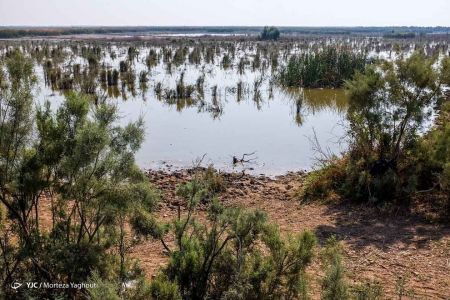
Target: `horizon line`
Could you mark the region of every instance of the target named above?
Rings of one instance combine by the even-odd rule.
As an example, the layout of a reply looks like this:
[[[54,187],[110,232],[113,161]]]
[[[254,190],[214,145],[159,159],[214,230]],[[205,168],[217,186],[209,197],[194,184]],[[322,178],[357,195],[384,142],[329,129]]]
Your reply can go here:
[[[280,25],[266,24],[264,25],[0,25],[0,27],[29,27],[33,28],[46,27],[63,27],[67,28],[80,27],[133,27],[170,27],[174,28],[193,27],[199,28],[216,27],[222,27],[243,28],[241,27],[250,28],[270,26],[285,28],[390,28],[395,27],[418,28],[450,28],[450,25]]]

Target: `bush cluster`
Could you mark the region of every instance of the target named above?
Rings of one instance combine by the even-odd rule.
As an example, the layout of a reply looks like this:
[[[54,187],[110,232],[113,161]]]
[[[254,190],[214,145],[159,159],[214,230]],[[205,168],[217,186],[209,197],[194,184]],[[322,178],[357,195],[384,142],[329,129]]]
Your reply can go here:
[[[265,213],[258,211],[248,211],[238,208],[225,208],[216,198],[217,184],[211,184],[211,170],[208,169],[194,177],[192,181],[179,187],[177,192],[185,201],[188,211],[185,217],[180,216],[171,223],[154,225],[149,214],[142,214],[133,219],[133,226],[144,236],[160,239],[170,256],[169,264],[161,272],[157,281],[152,283],[154,293],[162,295],[167,288],[176,285],[179,293],[176,297],[187,299],[243,299],[304,298],[307,294],[307,289],[305,272],[313,257],[313,248],[316,242],[313,234],[309,232],[287,238],[283,238],[277,228],[268,223]],[[205,202],[206,197],[208,205],[208,216],[206,224],[197,219],[195,212],[200,202]],[[164,241],[171,233],[175,238],[175,247],[169,247]]]
[[[158,200],[158,194],[150,185],[145,176],[135,165],[134,156],[143,140],[143,122],[139,120],[122,127],[117,125],[118,116],[115,106],[104,104],[93,107],[91,98],[85,95],[68,92],[63,103],[55,113],[48,102],[34,110],[32,90],[34,84],[31,60],[20,52],[14,52],[6,61],[8,79],[0,93],[0,200],[2,208],[6,209],[0,230],[0,278],[2,286],[0,297],[10,299],[49,298],[84,298],[87,292],[82,289],[11,289],[11,282],[54,282],[65,284],[87,282],[96,273],[104,280],[115,283],[117,295],[123,295],[122,284],[140,277],[140,272],[128,258],[127,253],[133,241],[126,236],[126,221],[141,209],[152,213]]]
[[[344,84],[345,80],[349,80],[358,71],[363,71],[365,66],[368,61],[365,53],[358,53],[341,48],[331,47],[327,47],[319,51],[312,53],[307,52],[297,55],[293,55],[289,60],[287,64],[279,73],[279,81],[283,86],[294,87],[308,87],[312,88],[329,87],[340,87]]]
[[[307,198],[316,198],[325,197],[332,191],[339,193],[346,199],[378,203],[389,201],[409,201],[419,191],[429,194],[436,192],[448,195],[449,154],[450,144],[448,123],[450,106],[442,88],[449,84],[450,58],[445,58],[437,64],[437,57],[427,57],[420,51],[407,58],[401,57],[393,62],[384,62],[374,66],[369,66],[362,72],[357,72],[353,78],[346,83],[349,100],[348,123],[349,151],[342,158],[329,162],[326,167],[311,174],[306,182],[301,195]],[[440,112],[434,126],[426,132],[424,124],[430,121],[433,112]],[[448,206],[448,196],[444,196],[445,200]]]
[[[267,26],[265,27],[264,27],[262,32],[260,36],[261,40],[278,40],[278,39],[280,36],[280,32],[278,28],[271,26]]]

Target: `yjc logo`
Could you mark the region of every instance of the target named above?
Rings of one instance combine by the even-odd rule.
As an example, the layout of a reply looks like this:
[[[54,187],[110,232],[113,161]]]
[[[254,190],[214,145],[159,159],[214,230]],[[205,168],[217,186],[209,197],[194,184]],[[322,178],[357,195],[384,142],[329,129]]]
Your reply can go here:
[[[22,283],[15,282],[11,284],[12,289],[18,289],[21,285],[22,287]]]
[[[36,289],[39,288],[39,283],[37,282],[28,282],[26,283],[27,287],[27,288],[32,289],[32,288]]]

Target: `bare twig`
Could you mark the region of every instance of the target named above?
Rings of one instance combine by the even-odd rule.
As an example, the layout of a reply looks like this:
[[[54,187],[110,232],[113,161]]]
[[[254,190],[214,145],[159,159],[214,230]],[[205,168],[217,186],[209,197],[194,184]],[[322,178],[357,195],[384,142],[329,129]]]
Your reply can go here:
[[[324,165],[328,162],[332,160],[335,156],[332,152],[330,148],[327,146],[324,150],[322,147],[318,139],[317,134],[314,128],[313,129],[313,137],[307,137],[310,143],[311,143],[312,149],[315,153],[316,155],[315,159],[320,165]]]
[[[251,153],[247,153],[243,154],[241,158],[240,159],[235,156],[233,156],[232,161],[233,161],[233,165],[235,165],[239,163],[241,164],[248,163],[255,161],[257,158],[252,157],[255,153],[256,155],[256,151],[255,151]],[[247,159],[245,158],[247,157],[251,157],[251,158]]]

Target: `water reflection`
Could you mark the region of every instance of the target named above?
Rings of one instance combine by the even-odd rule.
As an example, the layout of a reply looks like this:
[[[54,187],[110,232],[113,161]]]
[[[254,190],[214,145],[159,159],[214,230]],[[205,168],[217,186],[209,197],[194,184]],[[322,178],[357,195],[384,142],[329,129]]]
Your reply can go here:
[[[218,90],[217,86],[212,87],[209,101],[205,100],[204,94],[196,99],[192,98],[172,98],[156,97],[159,101],[169,106],[174,106],[179,113],[186,109],[196,107],[199,113],[209,113],[212,118],[216,119],[226,113],[226,109],[227,99],[235,99],[236,103],[240,103],[246,101],[254,104],[256,110],[260,110],[265,107],[264,103],[270,102],[274,96],[274,88],[272,87],[265,93],[267,98],[264,98],[262,93],[259,89],[255,89],[252,94],[248,87],[244,89],[244,83],[238,82],[236,87],[229,87],[224,89],[223,94]],[[295,122],[300,127],[307,117],[325,110],[332,112],[338,115],[344,115],[348,107],[347,95],[343,89],[314,89],[292,88],[281,88],[277,87],[278,96],[282,98],[286,98],[292,107],[291,112]]]
[[[322,146],[336,153],[345,149],[345,145],[337,143],[345,133],[344,128],[337,125],[344,120],[347,107],[345,92],[341,90],[282,89],[277,86],[264,85],[260,90],[260,95],[255,97],[252,85],[245,82],[239,82],[232,86],[204,86],[204,95],[187,98],[169,98],[159,97],[151,85],[139,96],[135,96],[119,87],[107,87],[104,99],[116,104],[123,117],[122,123],[134,120],[141,115],[145,117],[146,131],[146,139],[141,149],[137,154],[137,161],[140,166],[146,168],[169,168],[174,169],[190,167],[193,160],[206,154],[205,162],[210,163],[225,171],[240,171],[244,169],[249,173],[274,175],[281,174],[291,170],[308,169],[313,165],[315,155],[309,140],[315,131]],[[241,157],[244,153],[253,153],[257,159],[250,164],[233,164],[233,157]],[[54,103],[62,103],[62,94],[57,93],[49,99]],[[50,88],[44,88],[41,95],[52,95]]]
[[[138,111],[144,111],[148,128],[145,142],[137,157],[139,163],[145,167],[158,168],[181,168],[190,166],[195,158],[208,154],[205,162],[212,163],[218,168],[228,171],[239,171],[246,168],[250,173],[257,174],[261,173],[274,175],[284,173],[290,170],[309,169],[313,164],[315,155],[309,141],[315,129],[320,143],[337,154],[346,147],[337,143],[345,133],[344,128],[337,125],[345,118],[345,110],[344,91],[329,91],[327,99],[322,99],[319,93],[306,91],[291,93],[274,88],[272,100],[267,97],[257,105],[251,93],[238,101],[236,95],[222,90],[215,101],[210,100],[177,100],[172,104],[167,102],[149,98],[147,103],[136,101],[118,101],[119,109],[131,117]],[[257,160],[248,165],[233,164],[233,157],[241,157],[244,153],[254,153]],[[219,112],[213,102],[221,108]],[[302,118],[301,122],[297,121],[298,115]],[[299,98],[300,93],[304,96]]]
[[[323,110],[329,110],[337,114],[342,115],[346,113],[348,106],[348,101],[344,89],[314,89],[292,88],[282,90],[292,99],[292,112],[295,122],[300,126],[304,123],[304,118],[311,114],[313,115]]]

